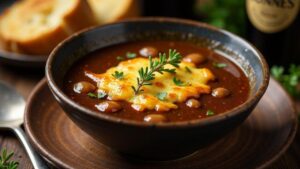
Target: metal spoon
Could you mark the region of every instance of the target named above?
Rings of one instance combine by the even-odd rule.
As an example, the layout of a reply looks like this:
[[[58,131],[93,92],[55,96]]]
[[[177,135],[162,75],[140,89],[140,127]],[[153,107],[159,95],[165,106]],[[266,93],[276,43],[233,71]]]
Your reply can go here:
[[[19,94],[12,88],[8,86],[1,82],[0,83],[0,128],[9,129],[13,130],[15,134],[16,134],[23,145],[35,169],[46,169],[48,168],[46,164],[42,158],[37,154],[29,143],[27,137],[24,132],[20,127],[23,122],[24,111],[25,107],[25,102],[22,96]]]

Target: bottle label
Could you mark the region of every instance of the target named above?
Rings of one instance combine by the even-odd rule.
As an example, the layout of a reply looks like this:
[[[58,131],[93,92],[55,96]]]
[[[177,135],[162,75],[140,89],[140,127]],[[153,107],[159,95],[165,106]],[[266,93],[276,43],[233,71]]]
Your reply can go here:
[[[246,3],[246,8],[250,22],[259,30],[265,33],[275,33],[280,31],[286,28],[294,21],[297,16],[299,9],[299,2],[300,0],[247,0]]]

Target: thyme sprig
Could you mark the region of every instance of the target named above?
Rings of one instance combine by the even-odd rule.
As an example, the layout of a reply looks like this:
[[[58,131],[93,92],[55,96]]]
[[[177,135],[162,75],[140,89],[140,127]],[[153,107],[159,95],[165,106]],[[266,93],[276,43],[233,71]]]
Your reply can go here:
[[[19,163],[15,161],[11,160],[11,158],[12,158],[14,154],[13,152],[7,153],[7,151],[8,150],[4,149],[3,148],[2,153],[0,157],[0,168],[3,169],[17,169],[19,165]]]
[[[142,86],[148,85],[152,85],[151,80],[154,80],[155,78],[155,72],[162,74],[165,72],[171,73],[175,73],[175,70],[177,69],[170,69],[163,67],[168,64],[169,64],[175,67],[179,67],[179,63],[181,62],[181,58],[182,58],[181,54],[174,49],[169,49],[168,58],[166,53],[159,53],[159,59],[157,60],[153,60],[151,56],[149,56],[149,67],[143,67],[138,70],[139,75],[137,78],[137,87],[131,86],[135,94],[137,94],[141,91],[143,91]]]

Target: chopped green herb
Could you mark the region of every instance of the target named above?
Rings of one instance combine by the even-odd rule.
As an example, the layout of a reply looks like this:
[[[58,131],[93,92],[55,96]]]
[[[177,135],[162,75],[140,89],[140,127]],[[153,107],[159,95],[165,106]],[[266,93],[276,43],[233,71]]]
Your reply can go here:
[[[128,59],[135,58],[136,57],[136,53],[131,52],[127,52],[126,55],[126,56]]]
[[[15,152],[11,152],[7,154],[7,150],[5,149],[2,150],[2,155],[0,157],[0,169],[17,169],[19,165],[19,163],[15,161],[9,160],[13,157],[14,153]]]
[[[167,93],[165,92],[161,92],[157,94],[157,98],[162,101],[164,101],[166,99]]]
[[[123,79],[124,77],[124,73],[123,72],[115,71],[115,73],[111,75],[117,79]]]
[[[212,110],[207,110],[206,114],[207,116],[211,116],[215,114]]]
[[[97,98],[97,95],[94,93],[90,92],[86,95],[92,98]]]
[[[220,63],[214,62],[213,65],[214,67],[219,68],[223,68],[227,67],[227,64],[225,63]]]
[[[186,86],[190,84],[184,82],[179,79],[178,80],[175,76],[173,79],[174,84],[178,86]]]
[[[101,99],[105,97],[106,95],[106,93],[100,92],[98,92],[97,97],[99,99]]]
[[[155,79],[155,74],[153,73],[157,72],[161,74],[163,74],[163,72],[175,73],[175,69],[168,69],[164,67],[165,65],[170,64],[175,67],[179,67],[179,64],[181,60],[181,57],[180,53],[175,50],[170,49],[168,59],[166,53],[159,53],[159,57],[158,59],[153,61],[151,56],[149,56],[149,67],[143,67],[138,70],[139,76],[140,77],[137,77],[137,87],[131,86],[135,94],[137,94],[141,91],[142,91],[141,87],[145,85],[152,85],[152,83],[150,81]]]
[[[124,60],[124,57],[120,56],[118,56],[115,58],[119,61],[120,61]]]
[[[191,69],[189,67],[185,66],[185,68],[188,73],[192,73]]]
[[[105,93],[101,92],[100,92],[96,94],[91,92],[90,91],[87,95],[92,98],[96,98],[101,99],[105,97],[107,95]]]

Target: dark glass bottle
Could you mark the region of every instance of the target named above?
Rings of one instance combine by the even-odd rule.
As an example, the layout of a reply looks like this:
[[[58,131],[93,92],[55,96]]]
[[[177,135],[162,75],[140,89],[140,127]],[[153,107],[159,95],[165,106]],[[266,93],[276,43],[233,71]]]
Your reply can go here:
[[[247,31],[247,39],[255,45],[262,53],[266,58],[270,66],[275,65],[281,65],[285,67],[293,63],[296,64],[300,64],[300,23],[299,8],[300,0],[246,0],[246,7],[248,16]]]

